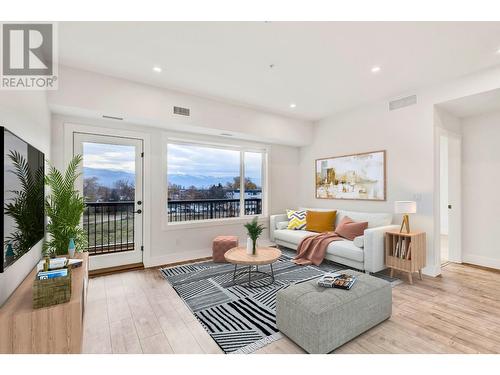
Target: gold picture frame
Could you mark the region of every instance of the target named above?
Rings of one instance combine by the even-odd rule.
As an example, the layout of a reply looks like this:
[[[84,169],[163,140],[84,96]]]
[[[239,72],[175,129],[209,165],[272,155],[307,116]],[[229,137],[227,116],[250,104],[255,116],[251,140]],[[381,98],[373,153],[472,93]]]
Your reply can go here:
[[[316,159],[315,162],[315,199],[321,199],[355,200],[374,201],[387,201],[386,158],[386,150],[373,151]]]

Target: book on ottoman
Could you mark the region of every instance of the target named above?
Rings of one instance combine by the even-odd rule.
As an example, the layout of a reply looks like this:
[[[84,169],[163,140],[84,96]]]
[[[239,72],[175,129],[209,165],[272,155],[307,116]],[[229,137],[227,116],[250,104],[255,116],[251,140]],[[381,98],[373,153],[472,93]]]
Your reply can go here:
[[[318,280],[318,286],[332,288],[336,288],[349,290],[354,284],[356,280],[356,277],[352,275],[336,273],[327,273]]]

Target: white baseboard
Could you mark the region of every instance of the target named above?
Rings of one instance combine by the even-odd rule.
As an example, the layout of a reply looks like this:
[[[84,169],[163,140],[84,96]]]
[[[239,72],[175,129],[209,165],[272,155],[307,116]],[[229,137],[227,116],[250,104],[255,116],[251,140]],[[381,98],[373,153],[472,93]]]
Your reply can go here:
[[[144,260],[144,264],[145,268],[159,266],[172,263],[181,262],[202,258],[208,257],[212,257],[212,247],[208,248],[178,252],[155,257],[151,257],[147,260]],[[263,246],[271,246],[276,245],[267,239],[263,238],[259,240],[258,245]],[[240,244],[242,246],[241,241]]]
[[[425,275],[433,277],[436,277],[440,275],[441,273],[441,266],[439,265],[432,265],[434,266],[429,265],[422,269],[422,273]]]
[[[473,254],[463,254],[463,262],[481,266],[486,267],[497,269],[500,269],[500,259],[491,258]]]
[[[179,252],[150,258],[149,260],[144,263],[145,268],[159,266],[172,263],[188,261],[190,260],[208,257],[212,256],[212,248],[207,248],[205,249],[200,249],[196,250]]]

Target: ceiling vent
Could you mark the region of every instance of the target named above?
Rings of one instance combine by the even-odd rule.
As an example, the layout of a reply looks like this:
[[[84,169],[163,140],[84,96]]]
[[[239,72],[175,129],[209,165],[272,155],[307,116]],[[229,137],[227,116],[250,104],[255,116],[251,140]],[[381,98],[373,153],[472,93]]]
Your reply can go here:
[[[174,106],[173,110],[174,114],[179,115],[186,116],[190,116],[190,109],[188,108],[184,108],[176,106]]]
[[[121,117],[112,116],[106,115],[101,116],[106,119],[109,119],[122,121],[124,119]]]
[[[417,96],[415,95],[411,95],[413,96],[410,96],[399,99],[389,102],[389,109],[390,111],[413,105],[417,103]]]

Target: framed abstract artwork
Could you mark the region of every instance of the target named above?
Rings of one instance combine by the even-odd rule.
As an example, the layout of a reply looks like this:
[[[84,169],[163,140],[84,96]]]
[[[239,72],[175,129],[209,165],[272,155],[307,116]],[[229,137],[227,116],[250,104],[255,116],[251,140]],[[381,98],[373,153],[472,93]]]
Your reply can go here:
[[[318,159],[315,162],[315,193],[317,199],[340,199],[363,200],[386,201],[386,150],[363,153]]]

